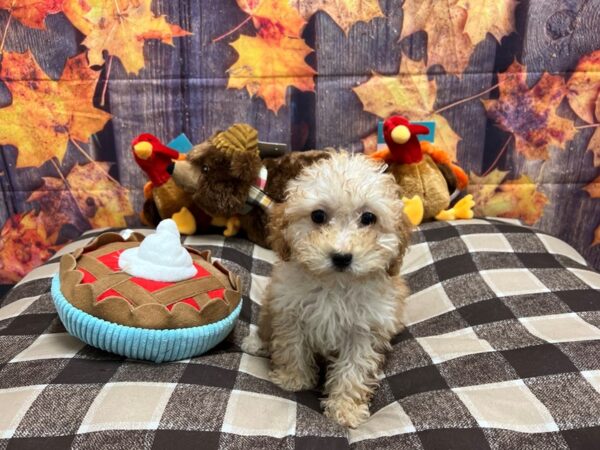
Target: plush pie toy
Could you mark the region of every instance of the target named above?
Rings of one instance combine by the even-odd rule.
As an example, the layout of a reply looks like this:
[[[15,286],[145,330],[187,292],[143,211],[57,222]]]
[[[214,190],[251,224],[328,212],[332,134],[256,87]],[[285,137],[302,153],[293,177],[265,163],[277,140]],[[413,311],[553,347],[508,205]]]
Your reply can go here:
[[[208,251],[200,252],[182,245],[176,223],[169,218],[160,222],[155,233],[146,237],[137,233],[104,233],[82,248],[61,257],[59,273],[53,281],[52,293],[60,317],[68,331],[88,344],[129,357],[157,361],[184,359],[202,353],[218,343],[229,334],[241,309],[240,279],[218,262],[213,262]]]

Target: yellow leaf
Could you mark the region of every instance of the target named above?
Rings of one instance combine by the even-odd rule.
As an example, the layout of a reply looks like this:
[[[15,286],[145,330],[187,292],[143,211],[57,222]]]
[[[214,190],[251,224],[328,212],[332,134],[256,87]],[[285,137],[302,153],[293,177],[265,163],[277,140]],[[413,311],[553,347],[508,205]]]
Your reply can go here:
[[[587,150],[591,151],[593,155],[593,165],[596,167],[600,167],[600,127],[595,129],[595,130],[589,142]]]
[[[401,60],[398,75],[385,76],[374,73],[368,81],[353,89],[363,104],[364,110],[372,113],[382,118],[386,118],[393,114],[403,115],[415,120],[420,120],[432,114],[437,92],[436,82],[428,79],[425,64],[421,61],[414,61],[404,56]]]
[[[517,4],[517,0],[461,0],[460,4],[468,13],[468,15],[464,30],[474,45],[476,45],[485,39],[487,33],[491,33],[499,43],[504,36],[511,34],[515,30],[515,19],[514,15]]]
[[[0,9],[5,9],[9,11],[12,16],[28,27],[40,29],[45,29],[45,19],[48,14],[54,14],[61,11],[63,0],[0,0]]]
[[[498,169],[495,169],[486,176],[479,176],[472,172],[469,174],[469,185],[468,190],[470,194],[472,194],[477,208],[478,206],[487,204],[496,192],[497,188],[505,178],[509,171],[502,171]]]
[[[78,204],[80,209],[88,219],[92,227],[127,227],[125,217],[135,213],[128,197],[128,190],[111,179],[108,175],[109,163],[97,162],[83,165],[76,164],[66,178],[71,187],[71,191]]]
[[[82,142],[87,142],[92,134],[101,130],[109,119],[109,114],[93,107],[93,99],[99,73],[88,69],[84,54],[68,59],[60,79],[52,80],[41,70],[30,51],[22,53],[4,52],[0,72],[0,77],[7,86],[12,96],[12,101],[10,105],[0,110],[0,144],[18,147],[17,167],[39,166],[55,156],[61,161],[66,151],[69,138]]]
[[[468,192],[474,195],[475,207],[475,214],[482,216],[513,218],[519,219],[530,225],[538,221],[542,215],[544,207],[548,202],[548,198],[542,193],[537,190],[537,185],[525,174],[516,179],[502,182],[508,173],[496,169],[488,175],[481,177],[471,174]]]
[[[566,93],[566,88],[563,78],[559,76],[550,75],[544,72],[540,80],[530,89],[526,84],[527,74],[527,68],[515,61],[504,73],[498,74],[500,94],[498,100],[482,100],[489,117],[496,121],[499,127],[515,135],[515,149],[529,159],[546,159],[551,148],[564,149],[566,142],[572,139],[576,132],[573,121],[556,115],[556,111]]]
[[[591,198],[600,198],[600,176],[599,176],[589,184],[582,189],[586,191],[587,191]]]
[[[502,36],[514,31],[514,10],[517,0],[405,0],[403,7],[404,16],[401,35],[401,39],[419,31],[425,31],[427,35],[427,59],[428,65],[441,64],[446,72],[461,76],[467,66],[476,45],[483,40],[488,32],[492,33],[499,41]]]
[[[257,29],[269,29],[273,27],[282,35],[293,37],[300,37],[303,28],[306,22],[295,8],[290,5],[288,0],[236,0],[240,8],[245,12],[252,17],[254,25]],[[270,34],[276,31],[268,31],[265,33]]]
[[[304,18],[308,20],[311,16],[319,10],[325,11],[338,25],[346,34],[354,23],[361,21],[367,22],[377,17],[383,17],[383,13],[377,0],[290,0]]]
[[[596,127],[594,132],[588,144],[587,150],[593,153],[593,163],[594,167],[600,167],[600,127]],[[595,117],[598,122],[600,122],[600,94],[596,100],[595,113]]]
[[[240,89],[246,88],[250,95],[256,95],[263,98],[268,109],[277,112],[286,102],[286,92],[288,87],[292,86],[302,91],[314,91],[314,82],[313,77],[316,72],[305,61],[305,57],[313,51],[302,39],[283,37],[277,40],[264,38],[260,36],[253,37],[244,35],[240,35],[238,39],[230,44],[237,52],[239,56],[238,60],[228,69],[229,77],[227,88]]]
[[[401,39],[419,31],[425,31],[427,35],[427,65],[441,64],[448,73],[459,75],[465,70],[475,46],[464,31],[468,15],[467,10],[460,6],[459,0],[406,0],[403,5],[404,16],[402,30]]]
[[[167,22],[165,16],[157,16],[152,12],[151,7],[152,0],[65,0],[63,7],[65,14],[74,26],[86,36],[82,44],[89,49],[88,58],[91,66],[104,64],[103,51],[120,59],[127,73],[137,74],[144,66],[144,56],[143,51],[145,40],[152,39],[158,39],[167,44],[172,45],[173,38],[192,34],[177,26]]]
[[[567,93],[569,104],[575,113],[583,120],[589,123],[594,123],[595,109],[600,91],[600,49],[590,54],[582,57],[579,61],[567,83],[568,92]],[[596,117],[599,121],[600,118]]]
[[[449,123],[444,117],[439,114],[434,114],[425,120],[433,120],[436,124],[435,135],[435,144],[442,149],[448,154],[452,161],[457,161],[457,147],[458,143],[461,139],[459,135],[452,129]]]
[[[404,56],[401,61],[398,75],[390,76],[385,76],[374,73],[369,80],[353,89],[363,104],[364,110],[385,119],[394,114],[402,115],[416,121],[436,121],[436,144],[447,152],[453,160],[456,160],[456,148],[460,138],[452,129],[450,125],[444,117],[433,112],[433,106],[436,99],[437,89],[436,82],[428,79],[424,62],[420,61],[414,61]]]

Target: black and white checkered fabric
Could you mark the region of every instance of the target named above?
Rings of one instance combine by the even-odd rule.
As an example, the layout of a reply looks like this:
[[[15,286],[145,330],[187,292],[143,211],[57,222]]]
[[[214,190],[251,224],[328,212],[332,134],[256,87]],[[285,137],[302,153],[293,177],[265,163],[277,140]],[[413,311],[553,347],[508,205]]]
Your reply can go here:
[[[373,417],[358,429],[349,431],[324,418],[319,407],[319,392],[287,393],[268,381],[268,360],[242,353],[238,345],[255,323],[274,254],[240,239],[189,237],[185,243],[208,249],[242,277],[245,296],[241,319],[231,337],[207,355],[180,362],[159,365],[128,360],[89,347],[64,332],[49,295],[50,277],[57,269],[57,258],[31,273],[7,295],[0,307],[0,448],[203,448],[290,448],[305,449],[379,448],[470,449],[497,448],[597,448],[600,444],[600,278],[571,247],[557,239],[509,221],[475,220],[425,224],[416,233],[402,270],[413,290],[406,307],[407,329],[395,338],[371,409]],[[91,236],[68,246],[65,252],[83,244]]]

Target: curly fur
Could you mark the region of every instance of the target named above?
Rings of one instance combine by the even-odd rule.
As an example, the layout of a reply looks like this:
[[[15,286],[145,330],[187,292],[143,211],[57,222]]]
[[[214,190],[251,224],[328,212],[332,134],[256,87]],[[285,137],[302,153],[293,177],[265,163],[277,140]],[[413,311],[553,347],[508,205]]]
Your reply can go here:
[[[270,243],[281,259],[273,268],[272,278],[262,305],[257,334],[252,334],[244,340],[243,349],[252,353],[272,355],[271,379],[284,389],[296,391],[315,387],[318,377],[316,357],[320,355],[326,359],[328,367],[324,390],[328,397],[322,403],[326,415],[346,426],[355,427],[369,418],[369,402],[377,383],[377,375],[392,337],[402,329],[402,304],[408,293],[407,287],[398,273],[409,239],[411,226],[404,214],[398,187],[392,175],[384,174],[381,164],[363,156],[337,153],[304,169],[298,178],[289,183],[285,201],[272,210],[270,225]],[[331,257],[332,253],[353,253],[352,264],[344,271],[335,270]],[[311,221],[311,212],[318,209],[325,210],[329,221],[320,225]],[[367,211],[374,213],[378,219],[373,225],[360,224],[361,214]]]

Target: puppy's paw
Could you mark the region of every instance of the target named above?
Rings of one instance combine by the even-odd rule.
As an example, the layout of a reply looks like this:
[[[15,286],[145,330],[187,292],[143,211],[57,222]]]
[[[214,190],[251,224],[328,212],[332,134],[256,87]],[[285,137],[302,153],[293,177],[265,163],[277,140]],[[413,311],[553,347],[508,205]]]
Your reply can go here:
[[[327,399],[322,402],[324,409],[325,416],[335,421],[343,426],[351,428],[356,428],[367,420],[370,416],[369,407],[367,403],[357,403],[351,400],[333,399]]]
[[[279,368],[277,368],[269,372],[269,378],[280,387],[285,390],[294,392],[312,389],[316,386],[317,379],[316,374],[307,374],[300,371],[295,371]]]
[[[255,356],[268,357],[269,355],[268,345],[261,339],[256,331],[251,331],[249,335],[245,337],[242,343],[241,348],[244,352]]]

